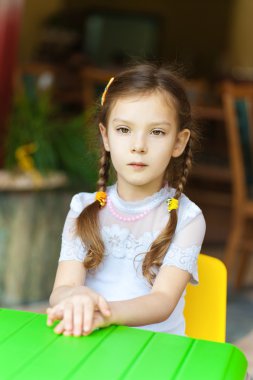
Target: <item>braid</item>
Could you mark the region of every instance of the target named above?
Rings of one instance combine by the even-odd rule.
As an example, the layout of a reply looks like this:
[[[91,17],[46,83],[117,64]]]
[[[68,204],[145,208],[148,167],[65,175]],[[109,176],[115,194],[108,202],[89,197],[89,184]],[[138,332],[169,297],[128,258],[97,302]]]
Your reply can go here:
[[[156,275],[152,268],[153,267],[160,268],[163,259],[169,247],[177,225],[177,210],[173,209],[170,213],[170,217],[167,224],[163,230],[153,243],[150,249],[145,256],[143,263],[142,270],[143,275],[147,278],[150,284],[152,284],[154,280]],[[176,199],[179,199],[184,189],[192,164],[192,160],[191,137],[184,151],[184,156],[182,166],[182,174],[178,181],[175,196]]]
[[[99,174],[99,178],[97,182],[97,185],[98,191],[106,191],[106,184],[108,180],[109,175],[110,161],[110,153],[108,152],[103,148],[102,147],[102,152],[101,157],[99,162],[100,164]]]
[[[102,262],[104,251],[104,244],[101,237],[98,216],[100,209],[100,203],[96,200],[86,207],[84,209],[79,216],[77,220],[77,235],[81,237],[81,239],[88,251],[84,261],[84,265],[86,269],[94,269]],[[109,174],[110,160],[110,153],[104,150],[103,148],[100,160],[99,178],[97,184],[100,191],[105,191],[108,178]]]
[[[187,180],[189,174],[191,170],[192,164],[192,150],[191,146],[192,144],[191,137],[185,149],[184,154],[183,168],[181,177],[179,179],[176,190],[175,197],[177,199],[179,199],[181,195],[184,190]]]

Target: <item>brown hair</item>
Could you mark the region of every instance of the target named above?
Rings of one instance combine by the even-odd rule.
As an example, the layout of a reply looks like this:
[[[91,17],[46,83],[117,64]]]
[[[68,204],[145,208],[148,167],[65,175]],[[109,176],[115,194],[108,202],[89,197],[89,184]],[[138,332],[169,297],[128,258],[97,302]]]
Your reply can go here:
[[[158,66],[154,64],[146,63],[136,65],[127,69],[116,76],[107,91],[103,104],[100,108],[98,115],[98,122],[102,123],[104,126],[108,126],[108,119],[112,108],[116,101],[121,97],[160,91],[168,95],[174,102],[178,117],[178,125],[179,131],[187,128],[191,132],[189,140],[183,153],[180,157],[172,158],[165,174],[170,186],[176,187],[175,198],[179,199],[184,189],[192,163],[192,152],[194,144],[197,140],[197,133],[195,124],[192,119],[191,108],[184,89],[178,75],[168,68],[164,66]],[[101,263],[104,253],[104,245],[100,233],[98,213],[100,209],[99,201],[95,201],[82,211],[77,220],[77,233],[81,238],[86,247],[88,252],[84,262],[85,269],[95,269]],[[154,267],[159,268],[171,242],[177,223],[177,210],[172,210],[167,224],[153,243],[150,249],[146,254],[143,261],[142,268],[143,274],[152,285],[155,277]],[[110,160],[110,154],[102,147],[100,162],[99,178],[97,183],[98,191],[106,191],[106,186],[109,174]]]

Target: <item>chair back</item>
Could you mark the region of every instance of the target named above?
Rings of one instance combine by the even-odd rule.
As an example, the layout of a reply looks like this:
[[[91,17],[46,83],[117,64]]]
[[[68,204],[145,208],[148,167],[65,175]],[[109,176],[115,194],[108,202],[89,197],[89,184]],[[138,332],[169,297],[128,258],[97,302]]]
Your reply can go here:
[[[230,82],[224,82],[221,87],[221,94],[224,110],[225,121],[227,132],[229,148],[229,157],[233,181],[233,196],[237,205],[244,201],[248,197],[250,189],[253,185],[253,84],[241,84]]]
[[[186,323],[186,335],[195,338],[221,342],[225,342],[226,332],[226,313],[227,291],[227,273],[226,268],[222,261],[216,258],[201,254],[200,254],[198,259],[199,275],[199,284],[197,285],[188,284],[186,289],[185,304],[185,308],[184,312]]]

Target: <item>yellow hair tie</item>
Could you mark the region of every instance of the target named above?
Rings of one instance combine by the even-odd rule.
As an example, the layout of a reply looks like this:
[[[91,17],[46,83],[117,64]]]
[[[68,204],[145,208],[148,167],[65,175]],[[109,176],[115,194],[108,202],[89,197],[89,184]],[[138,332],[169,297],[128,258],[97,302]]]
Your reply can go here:
[[[106,201],[107,195],[106,193],[101,191],[102,192],[97,192],[96,195],[96,199],[100,204],[101,208],[102,207],[106,205]]]
[[[168,210],[170,213],[173,210],[178,208],[178,199],[174,198],[170,198],[167,200]]]
[[[114,77],[112,77],[109,81],[105,88],[101,98],[101,105],[103,106],[107,92],[110,86],[114,79]]]

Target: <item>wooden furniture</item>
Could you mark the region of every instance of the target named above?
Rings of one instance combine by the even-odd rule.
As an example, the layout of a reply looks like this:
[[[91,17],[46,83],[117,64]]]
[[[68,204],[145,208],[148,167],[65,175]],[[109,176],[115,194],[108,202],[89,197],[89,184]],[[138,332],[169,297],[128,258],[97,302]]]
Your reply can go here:
[[[14,80],[15,81],[14,85],[17,90],[23,88],[25,84],[35,89],[38,88],[46,90],[50,90],[53,102],[62,108],[73,105],[78,106],[82,106],[82,86],[80,64],[72,65],[69,63],[55,64],[51,64],[36,62],[31,62],[18,67]]]
[[[201,254],[200,253],[198,261],[199,283],[197,286],[190,284],[187,287],[186,292],[184,313],[186,322],[186,335],[193,338],[209,340],[220,342],[225,342],[226,332],[226,314],[227,292],[227,274],[225,265],[220,260],[216,258]]]
[[[122,379],[127,380],[183,380],[187,379],[202,380],[244,380],[247,369],[247,361],[243,353],[233,345],[194,339],[165,333],[159,333],[122,326],[113,326],[98,330],[86,337],[71,337],[59,336],[54,333],[52,328],[46,327],[46,315],[4,309],[0,309],[0,336],[1,380],[59,380],[63,379],[116,380]]]
[[[241,287],[249,262],[249,255],[253,250],[253,236],[252,231],[253,211],[253,111],[253,84],[237,84],[230,82],[225,82],[221,87],[221,95],[223,103],[226,128],[229,145],[229,157],[232,176],[232,209],[231,228],[225,252],[224,260],[233,285],[237,288]]]
[[[231,172],[227,160],[227,153],[224,146],[224,139],[226,138],[224,124],[224,111],[222,105],[218,100],[219,96],[216,89],[212,88],[203,80],[191,80],[185,82],[185,88],[192,107],[193,118],[198,125],[201,139],[199,149],[202,155],[194,157],[194,163],[192,172],[190,178],[189,194],[192,199],[202,206],[206,205],[210,206],[227,207],[231,205],[231,193],[228,188],[231,182]]]
[[[198,96],[195,96],[196,101],[194,102],[190,99],[193,116],[198,125],[200,137],[200,142],[193,157],[193,166],[186,187],[184,191],[189,198],[197,204],[202,210],[206,220],[207,228],[203,248],[207,253],[210,246],[225,244],[229,231],[229,227],[227,221],[231,212],[232,187],[232,172],[228,162],[228,148],[225,124],[224,119],[224,112],[220,97],[216,87],[210,85],[207,87],[196,85],[191,81],[186,85],[187,93],[191,94],[193,91],[191,87],[200,92]]]
[[[102,95],[104,88],[108,82],[110,78],[116,74],[117,70],[107,70],[95,67],[89,66],[83,68],[81,73],[83,86],[83,100],[84,108],[86,109],[94,105],[96,100]],[[100,94],[97,94],[97,89],[101,89]]]
[[[230,210],[231,206],[232,193],[231,189],[232,183],[232,171],[228,164],[226,141],[226,136],[219,137],[219,131],[214,131],[212,140],[205,136],[205,130],[212,128],[211,123],[213,121],[217,121],[221,122],[221,128],[224,129],[224,117],[222,107],[213,107],[197,106],[193,109],[197,116],[196,117],[200,126],[201,144],[200,150],[202,158],[195,157],[191,174],[190,175],[186,190],[186,194],[201,207],[204,213],[209,207],[221,208],[226,210]],[[219,152],[221,148],[216,145],[223,143],[225,152],[220,156]],[[209,150],[213,149],[212,155],[206,152],[206,145],[209,145]],[[210,125],[206,126],[208,122]]]

